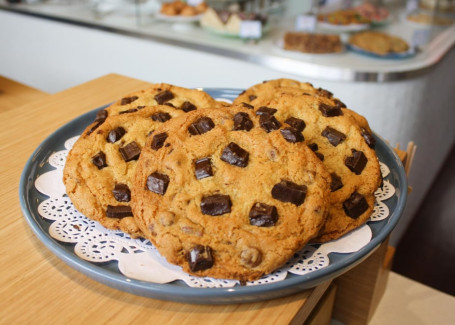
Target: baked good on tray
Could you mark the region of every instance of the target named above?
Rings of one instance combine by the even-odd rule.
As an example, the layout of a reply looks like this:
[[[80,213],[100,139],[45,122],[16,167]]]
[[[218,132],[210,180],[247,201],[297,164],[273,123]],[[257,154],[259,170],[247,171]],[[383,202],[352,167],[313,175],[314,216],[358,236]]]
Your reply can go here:
[[[287,79],[278,79],[265,82],[251,87],[238,96],[234,103],[245,106],[263,117],[265,113],[274,117],[280,124],[301,129],[304,141],[315,153],[321,160],[331,175],[331,190],[329,216],[315,241],[323,242],[337,238],[365,223],[373,212],[375,200],[374,195],[382,180],[377,156],[374,149],[374,140],[367,122],[362,116],[346,108],[342,102],[333,97],[331,93],[320,88],[316,89],[310,84]],[[299,120],[290,119],[291,116]]]
[[[368,2],[364,2],[355,7],[354,6],[354,10],[358,12],[361,16],[373,22],[378,23],[383,22],[388,19],[389,15],[389,11],[384,7],[378,6]]]
[[[324,22],[335,25],[339,25],[343,26],[361,24],[368,24],[371,22],[370,19],[363,17],[359,12],[354,9],[343,9],[341,10],[337,10],[329,13],[323,14],[318,14],[318,21]]]
[[[261,22],[262,28],[266,24],[267,18],[263,15],[250,12],[232,12],[228,10],[216,10],[210,7],[205,11],[205,12],[201,18],[200,23],[202,27],[207,28],[212,31],[222,34],[234,36],[238,36],[240,33],[242,21],[249,20],[257,21]]]
[[[375,31],[364,31],[352,35],[349,39],[349,44],[353,45],[365,51],[373,53],[379,55],[385,55],[395,53],[403,53],[409,50],[409,44],[403,39],[399,37],[388,34],[383,32]]]
[[[305,53],[313,53],[317,54],[328,53],[338,53],[343,51],[343,46],[339,35],[333,34],[320,34],[301,32],[285,32],[283,39],[283,49],[288,50],[297,51]]]
[[[207,8],[207,4],[204,2],[199,3],[197,6],[192,6],[182,1],[178,0],[163,2],[160,9],[160,13],[167,16],[195,16],[203,13]]]
[[[105,109],[108,115],[121,114],[133,112],[144,106],[165,105],[187,112],[199,108],[216,106],[216,101],[208,94],[202,90],[185,88],[170,84],[164,83],[157,83],[151,85],[149,88],[134,92],[124,96]]]
[[[130,207],[132,178],[134,174],[137,160],[145,143],[147,135],[159,125],[175,117],[203,107],[216,107],[220,105],[205,92],[176,86],[168,84],[154,84],[149,88],[128,95],[106,108],[98,112],[94,121],[84,131],[71,150],[66,161],[63,180],[66,187],[66,191],[76,208],[87,217],[98,222],[109,229],[119,229],[134,237],[142,235],[134,220]]]
[[[299,130],[283,123],[278,127],[272,115],[268,116],[266,121],[254,111],[240,105],[216,109],[197,110],[163,124],[150,135],[138,161],[132,192],[132,204],[134,216],[145,237],[149,239],[169,262],[179,265],[187,272],[195,275],[219,278],[238,279],[242,281],[254,280],[279,268],[318,233],[327,216],[330,176],[321,162],[306,145]]]
[[[134,220],[130,207],[131,193],[131,182],[139,155],[149,132],[153,131],[156,126],[166,120],[181,114],[181,111],[163,105],[159,106],[145,107],[136,112],[118,115],[114,115],[102,120],[100,118],[90,125],[86,129],[75,143],[66,160],[63,180],[66,187],[66,192],[76,208],[87,217],[98,222],[109,229],[119,229],[129,234],[133,237],[139,237],[141,233]]]
[[[451,16],[447,16],[436,14],[430,14],[423,12],[416,12],[409,14],[406,18],[407,20],[415,23],[427,25],[444,26],[448,26],[453,24],[455,20],[450,17]]]
[[[87,217],[110,229],[119,229],[134,237],[144,237],[150,240],[167,260],[193,275],[244,281],[255,280],[278,269],[310,241],[323,242],[338,238],[365,223],[373,212],[375,201],[374,194],[381,182],[379,163],[374,149],[375,141],[366,119],[350,109],[329,91],[304,82],[282,78],[254,85],[239,94],[232,105],[217,101],[203,91],[161,83],[127,95],[97,113],[95,120],[85,129],[68,154],[63,175],[66,191],[76,208]]]
[[[325,98],[325,100],[329,100],[331,105],[339,107],[344,113],[349,115],[356,120],[364,132],[365,136],[370,135],[368,138],[374,148],[374,139],[371,135],[371,130],[366,119],[362,116],[354,111],[347,108],[345,104],[339,99],[333,96],[333,93],[325,89],[319,88],[315,88],[310,82],[301,82],[296,80],[285,78],[278,78],[280,79],[269,80],[259,84],[251,86],[240,94],[234,101],[234,103],[247,103],[254,100],[256,105],[265,105],[273,98],[274,98],[277,92],[285,93],[290,93],[298,95],[309,95],[314,96],[317,98]]]

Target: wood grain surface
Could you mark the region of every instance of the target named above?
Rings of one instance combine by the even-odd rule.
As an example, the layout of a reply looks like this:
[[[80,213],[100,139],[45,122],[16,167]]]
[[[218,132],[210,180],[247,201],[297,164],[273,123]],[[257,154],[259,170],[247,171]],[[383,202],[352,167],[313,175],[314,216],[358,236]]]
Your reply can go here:
[[[327,288],[328,283],[317,290],[308,290],[298,294],[278,299],[255,303],[234,305],[195,305],[163,301],[134,295],[105,286],[72,269],[54,255],[37,239],[21,213],[18,192],[19,181],[24,165],[37,146],[54,131],[76,117],[95,108],[118,99],[131,92],[148,87],[149,83],[114,74],[110,74],[59,93],[50,95],[32,91],[30,97],[25,96],[20,100],[28,102],[21,106],[19,100],[10,100],[11,97],[0,95],[0,108],[11,104],[10,109],[0,109],[0,141],[1,163],[0,188],[1,219],[0,226],[0,256],[1,260],[0,275],[0,324],[129,324],[133,323],[172,324],[263,324],[275,324],[302,323],[307,312],[301,312],[306,302],[314,306]]]

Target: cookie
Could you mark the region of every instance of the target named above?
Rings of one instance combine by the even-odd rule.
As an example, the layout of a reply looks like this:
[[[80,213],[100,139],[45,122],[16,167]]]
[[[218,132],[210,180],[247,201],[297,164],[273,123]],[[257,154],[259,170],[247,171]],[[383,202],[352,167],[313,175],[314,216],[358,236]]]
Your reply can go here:
[[[180,266],[190,274],[243,281],[254,280],[277,269],[285,263],[312,238],[318,234],[327,214],[330,191],[330,176],[321,162],[297,135],[292,141],[287,127],[271,132],[266,132],[261,125],[260,119],[253,111],[237,106],[216,109],[199,109],[170,121],[156,129],[147,142],[138,161],[132,192],[132,205],[134,216],[145,237],[149,239],[169,262]]]
[[[135,238],[142,235],[132,215],[130,204],[131,196],[131,185],[136,166],[137,160],[145,143],[147,135],[159,125],[172,118],[185,113],[181,110],[164,105],[158,105],[149,107],[144,107],[136,112],[105,117],[105,111],[99,111],[97,117],[93,123],[86,128],[69,153],[65,164],[63,180],[66,187],[66,192],[77,209],[87,217],[98,222],[109,229],[122,230]]]
[[[148,88],[129,94],[120,99],[105,109],[107,116],[134,112],[145,106],[165,105],[187,112],[200,108],[210,108],[219,104],[207,93],[201,90],[185,88],[165,83],[157,83]]]
[[[310,84],[302,83],[295,83],[296,87],[275,87],[279,84],[289,85],[293,80],[279,80],[261,84],[249,89],[239,96],[234,102],[249,108],[257,114],[267,114],[274,117],[279,124],[302,131],[304,141],[322,161],[331,175],[330,211],[327,220],[315,241],[323,242],[337,238],[365,223],[373,211],[375,202],[374,193],[381,182],[381,177],[378,159],[374,149],[375,142],[367,123],[363,117],[339,105],[339,100],[333,98],[331,94],[323,90],[313,88]]]
[[[370,52],[379,55],[385,55],[395,53],[403,53],[409,50],[409,44],[403,39],[399,37],[388,34],[383,32],[375,31],[365,31],[354,34],[350,37],[348,43],[368,52]]]
[[[254,85],[244,91],[234,100],[234,104],[241,104],[239,103],[249,104],[254,103],[254,105],[266,105],[274,96],[275,98],[277,92],[308,96],[310,95],[319,98],[323,97],[331,100],[330,104],[334,106],[338,106],[344,113],[349,115],[356,120],[359,125],[364,128],[366,132],[371,134],[371,130],[366,119],[362,116],[354,111],[348,109],[344,103],[333,95],[333,93],[322,88],[315,88],[311,83],[305,82],[301,82],[296,80],[284,78],[269,80],[262,83]]]
[[[337,53],[342,52],[344,48],[339,35],[331,34],[320,34],[301,32],[288,31],[284,34],[283,39],[283,49],[293,51],[297,51],[305,53]]]

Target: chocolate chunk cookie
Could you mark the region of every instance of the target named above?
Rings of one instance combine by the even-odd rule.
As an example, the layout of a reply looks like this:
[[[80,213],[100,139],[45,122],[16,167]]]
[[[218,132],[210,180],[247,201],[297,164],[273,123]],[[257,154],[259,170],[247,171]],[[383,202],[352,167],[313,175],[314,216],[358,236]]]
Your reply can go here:
[[[243,281],[254,280],[280,267],[318,233],[327,216],[331,177],[321,162],[298,136],[280,133],[288,127],[281,121],[277,131],[273,127],[267,133],[260,118],[269,114],[256,115],[254,111],[238,106],[216,109],[199,109],[169,121],[157,128],[147,141],[138,160],[135,177],[132,188],[132,207],[134,216],[143,233],[169,262],[179,265],[187,272],[195,275],[219,278],[237,279]]]
[[[149,107],[144,107],[140,110],[132,113],[106,116],[104,111],[99,111],[94,122],[88,126],[74,145],[67,158],[63,178],[66,187],[66,191],[76,208],[87,217],[98,222],[109,229],[119,229],[129,234],[133,237],[139,237],[141,233],[134,220],[130,205],[131,199],[131,185],[137,162],[149,133],[154,131],[156,127],[171,119],[184,114],[182,110],[163,105],[157,105]]]
[[[277,79],[265,81],[263,83],[254,85],[244,91],[234,100],[234,104],[242,104],[246,107],[247,106],[260,107],[266,105],[271,99],[275,97],[277,93],[285,93],[306,96],[312,96],[318,98],[325,98],[325,101],[329,101],[330,105],[321,108],[321,113],[326,114],[333,115],[340,111],[354,118],[361,127],[371,134],[371,130],[366,119],[362,116],[354,111],[347,108],[345,104],[337,98],[333,96],[333,93],[327,90],[320,88],[315,88],[311,83],[298,81],[293,79],[281,78],[282,79]]]
[[[149,88],[132,93],[125,96],[108,107],[105,110],[108,115],[125,114],[138,111],[145,106],[166,105],[182,111],[187,112],[201,108],[210,108],[222,104],[217,102],[208,94],[202,90],[190,89],[169,84],[163,83],[159,83],[157,84],[153,84]]]
[[[381,181],[381,177],[377,155],[374,150],[375,141],[367,122],[362,116],[348,109],[328,91],[314,88],[309,84],[286,79],[280,79],[253,86],[240,95],[234,102],[248,108],[253,112],[264,111],[264,106],[277,111],[271,116],[294,131],[279,130],[288,141],[297,141],[303,137],[304,141],[324,164],[331,175],[331,188],[329,217],[321,230],[320,235],[314,240],[322,242],[335,239],[365,223],[373,211],[375,199],[374,194]]]

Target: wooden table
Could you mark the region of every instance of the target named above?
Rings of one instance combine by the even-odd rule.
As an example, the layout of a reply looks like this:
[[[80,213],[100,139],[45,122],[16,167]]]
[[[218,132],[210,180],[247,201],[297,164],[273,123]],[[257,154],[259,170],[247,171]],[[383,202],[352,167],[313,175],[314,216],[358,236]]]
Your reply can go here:
[[[392,273],[391,282],[386,285],[388,272],[393,256],[386,242],[364,262],[335,281],[336,285],[327,290],[328,283],[292,296],[262,302],[238,305],[194,305],[170,302],[136,296],[103,285],[72,269],[54,255],[37,239],[20,212],[18,192],[19,179],[26,162],[36,147],[59,127],[85,112],[117,99],[121,95],[146,87],[148,83],[122,76],[111,74],[54,95],[44,93],[0,76],[0,151],[1,155],[0,200],[1,207],[0,224],[0,324],[126,324],[142,322],[161,324],[302,324],[305,319],[313,324],[323,324],[331,314],[332,305],[320,303],[328,296],[333,298],[336,286],[335,315],[338,319],[350,319],[344,323],[357,324],[406,324],[427,323],[454,324],[455,297],[448,296],[415,282]],[[306,318],[312,310],[318,310],[317,317]],[[361,308],[365,309],[363,318],[359,319]],[[379,299],[381,300],[373,317],[373,312]],[[356,310],[355,315],[348,315],[352,309]],[[353,294],[363,287],[362,293]],[[362,283],[368,274],[370,279]],[[372,278],[376,283],[373,289]],[[385,296],[381,299],[384,288]]]
[[[0,109],[0,150],[1,154],[0,197],[1,208],[0,237],[0,255],[2,267],[0,269],[0,324],[69,324],[73,323],[88,324],[111,323],[115,324],[144,323],[153,320],[154,324],[211,324],[219,323],[266,324],[302,323],[305,318],[327,288],[329,283],[315,290],[308,290],[295,295],[268,301],[237,305],[194,305],[162,301],[133,295],[105,286],[74,270],[59,259],[38,240],[28,225],[20,210],[18,191],[19,180],[25,163],[38,145],[58,128],[81,114],[117,99],[121,96],[146,87],[148,83],[119,75],[111,74],[53,95],[39,94],[32,91],[27,99],[31,102],[20,106],[17,97],[0,96],[0,102],[11,104],[8,109]]]

